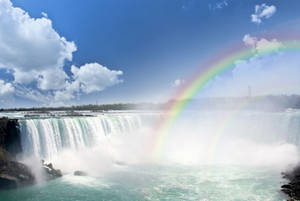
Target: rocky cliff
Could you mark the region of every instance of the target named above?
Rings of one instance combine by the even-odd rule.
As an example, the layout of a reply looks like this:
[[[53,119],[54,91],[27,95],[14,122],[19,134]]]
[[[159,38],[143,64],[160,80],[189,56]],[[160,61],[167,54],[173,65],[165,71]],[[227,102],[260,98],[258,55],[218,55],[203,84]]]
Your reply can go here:
[[[35,180],[33,175],[27,166],[21,163],[16,161],[16,155],[22,152],[20,133],[18,122],[16,119],[1,118],[0,121],[0,189],[7,189],[14,188],[31,184],[33,184]]]
[[[0,190],[4,189],[8,189],[20,187],[28,185],[31,185],[35,183],[35,179],[34,175],[31,171],[26,165],[15,160],[18,154],[22,153],[21,139],[18,121],[17,119],[0,118]],[[63,176],[60,170],[55,169],[51,163],[47,164],[41,161],[40,168],[45,174],[47,180],[57,178]]]
[[[0,147],[10,153],[10,155],[14,157],[18,154],[22,152],[21,141],[19,127],[17,119],[0,118]]]
[[[300,164],[299,164],[291,170],[286,172],[282,173],[283,177],[284,178],[288,180],[288,183],[281,186],[282,189],[281,190],[291,198],[287,201],[296,201],[300,200]]]

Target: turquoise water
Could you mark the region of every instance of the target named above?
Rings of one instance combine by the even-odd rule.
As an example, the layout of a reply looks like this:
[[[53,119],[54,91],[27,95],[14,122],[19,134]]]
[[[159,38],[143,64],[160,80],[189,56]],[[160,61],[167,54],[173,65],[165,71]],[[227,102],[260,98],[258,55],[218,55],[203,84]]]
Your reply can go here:
[[[282,182],[280,174],[264,168],[247,168],[235,166],[199,166],[195,167],[178,165],[164,166],[140,165],[141,166],[122,167],[117,170],[107,173],[101,177],[76,177],[71,174],[65,175],[61,178],[39,185],[19,189],[0,192],[0,198],[4,201],[89,201],[108,200],[121,201],[164,200],[174,201],[185,200],[212,201],[282,201],[287,199],[279,190]]]
[[[162,117],[158,114],[123,113],[101,114],[91,117],[74,117],[40,118],[36,119],[24,118],[20,121],[22,144],[24,151],[24,161],[32,170],[37,168],[32,164],[39,164],[41,158],[54,164],[55,168],[61,169],[65,174],[62,178],[41,184],[21,189],[0,192],[0,201],[95,201],[104,200],[127,201],[161,200],[168,201],[194,200],[199,201],[283,201],[287,200],[286,196],[280,192],[280,187],[283,183],[280,172],[299,161],[299,152],[300,112],[269,113],[261,112],[241,112],[233,118],[231,113],[222,112],[188,113],[174,125],[160,155],[160,165],[153,165],[152,153],[148,150],[149,142],[153,142],[153,124]],[[94,176],[82,177],[76,177],[71,174],[76,170],[83,170]],[[227,126],[223,126],[225,118]]]

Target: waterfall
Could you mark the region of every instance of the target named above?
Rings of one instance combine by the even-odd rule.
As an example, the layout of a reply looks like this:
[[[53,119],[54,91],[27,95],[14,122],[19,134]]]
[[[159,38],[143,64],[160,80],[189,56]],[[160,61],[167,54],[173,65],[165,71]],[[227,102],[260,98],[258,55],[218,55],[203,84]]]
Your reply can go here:
[[[142,151],[147,145],[147,141],[152,139],[149,133],[148,138],[143,138],[139,131],[146,128],[156,128],[152,125],[161,117],[161,114],[155,113],[106,113],[90,117],[79,116],[65,117],[57,117],[23,118],[19,119],[21,134],[21,138],[24,156],[34,156],[50,160],[65,150],[80,151],[87,148],[100,147],[106,148],[114,151],[116,146],[112,147],[111,144],[117,145],[120,143],[126,144],[119,153],[132,149],[129,155],[135,155]],[[174,152],[183,153],[182,149],[178,149],[179,146],[189,150],[186,154],[192,156],[191,152],[198,156],[210,148],[208,147],[214,139],[218,139],[217,146],[232,142],[237,139],[247,140],[256,143],[260,143],[268,145],[273,144],[291,144],[299,147],[300,143],[300,112],[296,111],[288,112],[260,112],[242,111],[237,114],[226,111],[198,111],[200,112],[185,113],[177,120],[170,131],[173,135],[169,135],[165,146],[167,155],[170,156]]]
[[[25,156],[35,155],[35,156],[48,159],[58,154],[63,149],[79,150],[83,148],[99,145],[103,139],[110,135],[124,135],[136,131],[144,126],[147,121],[147,115],[131,114],[104,114],[92,117],[60,117],[38,118],[24,118],[19,120],[21,133],[22,144]]]

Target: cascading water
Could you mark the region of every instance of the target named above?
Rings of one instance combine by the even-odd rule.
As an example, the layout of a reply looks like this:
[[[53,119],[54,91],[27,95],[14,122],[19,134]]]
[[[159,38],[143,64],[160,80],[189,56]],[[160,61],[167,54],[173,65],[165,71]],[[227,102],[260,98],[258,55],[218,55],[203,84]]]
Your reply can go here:
[[[21,132],[23,151],[25,156],[33,155],[42,158],[50,159],[64,149],[77,150],[98,145],[100,144],[103,139],[110,135],[119,135],[131,133],[145,126],[145,122],[143,124],[141,115],[135,114],[121,114],[117,115],[113,114],[104,114],[92,117],[69,117],[47,118],[43,118],[21,119],[19,120]]]
[[[24,118],[19,120],[21,130],[22,144],[25,156],[29,156],[33,155],[40,158],[51,159],[62,151],[68,149],[68,150],[79,151],[90,147],[109,146],[111,145],[102,143],[109,141],[112,136],[117,139],[122,140],[121,137],[134,133],[132,137],[140,135],[141,128],[149,127],[154,127],[153,123],[161,117],[158,113],[145,114],[137,113],[110,113],[89,117],[81,117],[31,118]],[[232,139],[244,139],[253,141],[257,143],[263,143],[268,144],[273,143],[282,144],[286,143],[300,146],[300,112],[295,111],[291,112],[281,112],[275,113],[246,111],[237,113],[225,111],[209,112],[188,112],[184,114],[176,125],[174,125],[168,141],[165,145],[166,149],[165,155],[170,156],[176,152],[169,145],[173,143],[177,150],[179,144],[191,148],[195,145],[197,147],[204,147],[209,145],[213,139],[211,138],[217,138],[216,146]],[[196,151],[188,150],[187,152],[198,152]],[[188,157],[194,154],[187,153]],[[178,161],[178,158],[172,158]],[[137,152],[143,151],[139,149]],[[179,151],[183,154],[183,150]]]
[[[174,125],[163,144],[159,163],[150,163],[143,153],[153,141],[155,124],[161,117],[160,113],[111,113],[99,114],[93,117],[73,117],[23,118],[19,120],[21,131],[24,156],[34,156],[48,160],[63,171],[64,177],[48,183],[46,187],[23,189],[21,193],[10,200],[32,200],[22,197],[27,194],[36,195],[35,200],[52,200],[54,193],[65,201],[78,200],[126,200],[130,201],[151,200],[172,200],[233,201],[237,200],[246,201],[282,201],[287,199],[279,190],[283,182],[280,173],[290,164],[294,164],[299,161],[300,129],[300,111],[285,112],[223,111],[185,111]],[[72,175],[74,170],[82,170],[88,172],[88,177],[80,178]],[[8,196],[1,194],[5,198],[12,197],[8,192]]]

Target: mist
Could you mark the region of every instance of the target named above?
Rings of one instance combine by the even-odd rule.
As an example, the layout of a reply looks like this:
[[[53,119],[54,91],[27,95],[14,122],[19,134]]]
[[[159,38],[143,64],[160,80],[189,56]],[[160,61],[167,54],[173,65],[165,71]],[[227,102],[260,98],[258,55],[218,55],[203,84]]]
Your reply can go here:
[[[87,172],[89,176],[100,177],[110,172],[121,171],[132,166],[150,164],[167,165],[178,164],[186,166],[199,166],[232,165],[244,167],[261,167],[278,172],[283,171],[297,163],[299,159],[298,147],[299,143],[297,135],[299,128],[297,122],[297,114],[269,112],[247,111],[237,111],[226,110],[222,111],[186,111],[181,116],[174,124],[164,142],[162,151],[159,154],[159,159],[153,160],[154,149],[149,151],[148,147],[153,140],[153,134],[157,131],[155,125],[160,122],[163,114],[155,113],[142,118],[136,114],[128,115],[129,119],[140,118],[139,120],[131,122],[132,126],[141,121],[139,126],[132,127],[130,131],[120,127],[119,131],[115,130],[108,134],[103,135],[100,127],[89,128],[86,124],[89,133],[98,136],[95,142],[92,146],[68,147],[64,148],[56,154],[51,154],[49,157],[39,156],[49,162],[53,163],[55,167],[62,170],[64,174],[73,174],[74,171],[79,170]],[[33,160],[31,156],[28,164],[38,164],[40,160]],[[125,126],[125,121],[122,123],[121,116],[119,125],[110,124],[115,126]],[[41,120],[39,123],[43,127],[46,122]],[[70,127],[76,122],[67,121]],[[93,122],[97,123],[97,118],[93,118]],[[63,133],[57,133],[54,135],[63,135]],[[72,126],[68,129],[72,132]],[[42,179],[42,175],[36,175]],[[278,124],[279,120],[283,123]],[[69,133],[74,135],[77,133]],[[39,173],[39,171],[33,171]]]
[[[163,155],[163,160],[190,165],[208,165],[221,164],[246,166],[267,167],[279,171],[284,169],[291,165],[295,164],[299,160],[297,145],[294,136],[297,136],[297,125],[292,125],[287,122],[280,124],[276,123],[284,119],[289,120],[289,115],[265,112],[245,111],[203,111],[199,113],[195,112],[185,112],[173,128],[165,144]],[[291,127],[296,129],[292,131]],[[286,133],[288,129],[290,133]]]
[[[300,70],[299,52],[288,51],[286,52],[279,52],[261,56],[258,55],[246,60],[237,61],[235,66],[230,70],[222,75],[218,75],[214,80],[210,82],[204,91],[197,96],[219,96],[223,97],[240,96],[247,96],[249,85],[252,89],[252,95],[256,96],[267,95],[282,95],[299,94],[300,92],[299,86],[300,82],[299,76]]]

